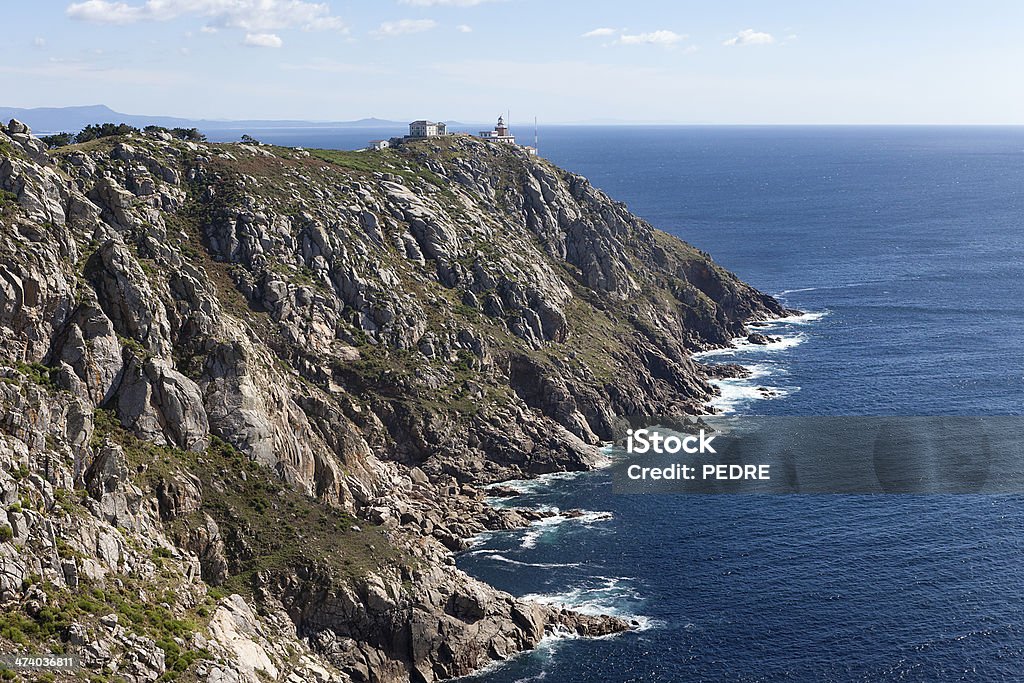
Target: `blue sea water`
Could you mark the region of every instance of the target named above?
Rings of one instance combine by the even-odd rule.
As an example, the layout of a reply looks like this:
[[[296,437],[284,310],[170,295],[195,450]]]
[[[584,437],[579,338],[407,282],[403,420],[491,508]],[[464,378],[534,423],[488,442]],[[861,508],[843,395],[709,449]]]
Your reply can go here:
[[[1020,415],[1024,400],[1024,128],[556,128],[541,130],[541,155],[584,176],[655,225],[700,247],[748,282],[813,315],[772,328],[785,342],[766,348],[742,348],[716,358],[744,363],[757,371],[751,381],[726,383],[719,407],[741,413],[788,415]],[[1024,498],[1012,496],[616,496],[605,472],[524,481],[514,504],[589,511],[581,518],[556,517],[524,530],[487,536],[459,558],[461,568],[514,594],[638,619],[641,630],[605,639],[550,638],[541,647],[478,676],[487,683],[611,681],[1024,681]],[[754,400],[761,385],[778,388],[779,399]]]

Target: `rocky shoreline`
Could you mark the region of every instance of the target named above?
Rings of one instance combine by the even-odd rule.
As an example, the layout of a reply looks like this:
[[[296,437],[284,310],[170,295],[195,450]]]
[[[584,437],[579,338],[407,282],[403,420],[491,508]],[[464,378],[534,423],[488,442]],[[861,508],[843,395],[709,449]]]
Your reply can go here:
[[[4,507],[0,520],[0,644],[10,651],[62,651],[81,657],[93,681],[433,681],[463,675],[527,649],[555,630],[597,637],[630,629],[630,623],[522,601],[457,571],[453,557],[475,533],[526,526],[542,512],[490,507],[482,488],[504,480],[593,467],[618,415],[699,413],[715,391],[710,380],[736,370],[700,366],[690,356],[749,334],[747,323],[786,315],[781,304],[742,283],[705,254],[641,221],[586,181],[522,151],[457,136],[364,153],[193,142],[157,129],[49,150],[22,124],[13,121],[0,130],[0,490]]]

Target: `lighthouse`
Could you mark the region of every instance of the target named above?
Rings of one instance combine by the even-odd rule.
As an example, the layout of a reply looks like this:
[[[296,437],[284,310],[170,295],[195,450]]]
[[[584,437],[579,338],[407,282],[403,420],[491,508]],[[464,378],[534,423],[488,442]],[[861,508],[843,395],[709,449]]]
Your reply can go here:
[[[481,131],[478,136],[484,139],[511,144],[515,144],[515,137],[511,135],[510,130],[501,114],[498,118],[497,123],[493,130],[489,131]]]

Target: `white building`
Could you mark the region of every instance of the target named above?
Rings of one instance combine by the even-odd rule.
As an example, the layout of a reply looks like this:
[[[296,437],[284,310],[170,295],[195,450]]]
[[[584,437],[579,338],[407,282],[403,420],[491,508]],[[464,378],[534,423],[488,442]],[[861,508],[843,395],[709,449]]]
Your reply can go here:
[[[377,151],[389,148],[391,146],[390,141],[385,139],[386,140],[371,140],[367,148],[369,150],[377,150]]]
[[[510,134],[510,130],[504,121],[503,116],[499,116],[496,126],[492,131],[481,131],[478,136],[487,140],[501,142],[509,144],[515,144],[515,137]]]
[[[409,124],[409,138],[426,138],[447,135],[446,124],[442,122],[434,122],[426,120],[418,120]]]

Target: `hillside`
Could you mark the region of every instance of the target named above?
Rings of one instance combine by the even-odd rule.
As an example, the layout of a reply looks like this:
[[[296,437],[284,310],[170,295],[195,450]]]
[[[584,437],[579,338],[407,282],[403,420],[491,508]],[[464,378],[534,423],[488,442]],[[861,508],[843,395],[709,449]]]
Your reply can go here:
[[[95,680],[279,680],[430,681],[460,675],[533,646],[556,628],[598,636],[630,628],[619,619],[586,616],[518,600],[456,571],[452,556],[477,532],[526,525],[543,513],[489,507],[481,487],[509,478],[594,467],[619,415],[699,413],[713,393],[707,374],[689,355],[746,333],[745,322],[785,314],[778,302],[744,284],[699,251],[638,219],[583,178],[512,148],[457,136],[372,153],[190,143],[158,134],[102,139],[49,151],[14,121],[0,133],[0,490],[5,508],[0,515],[0,646],[34,652],[63,651],[84,657]]]

